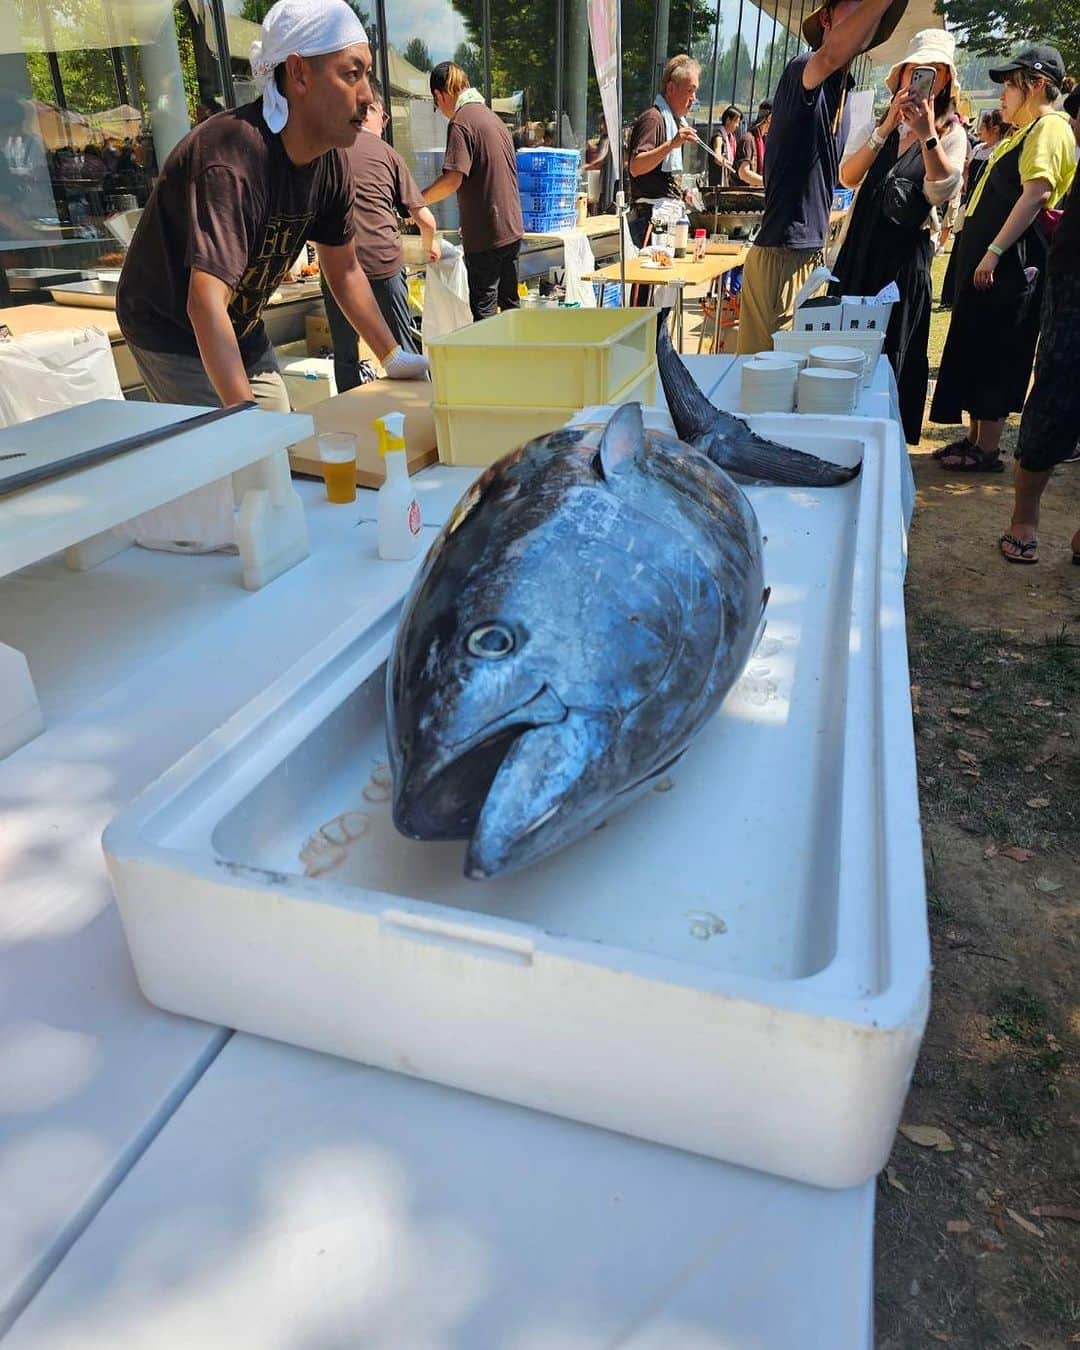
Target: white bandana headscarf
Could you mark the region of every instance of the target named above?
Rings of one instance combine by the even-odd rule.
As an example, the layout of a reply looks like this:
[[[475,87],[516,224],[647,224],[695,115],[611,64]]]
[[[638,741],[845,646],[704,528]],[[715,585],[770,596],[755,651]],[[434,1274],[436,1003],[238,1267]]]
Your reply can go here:
[[[364,27],[345,0],[277,0],[265,17],[261,26],[261,40],[252,41],[250,59],[253,76],[262,96],[263,116],[270,130],[278,134],[288,121],[288,103],[276,87],[273,70],[291,54],[313,57],[340,51],[355,44],[369,42]]]

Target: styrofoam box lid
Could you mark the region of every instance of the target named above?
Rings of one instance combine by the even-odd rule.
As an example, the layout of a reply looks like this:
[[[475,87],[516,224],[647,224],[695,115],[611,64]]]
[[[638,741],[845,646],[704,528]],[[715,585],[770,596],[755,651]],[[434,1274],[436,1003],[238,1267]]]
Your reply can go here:
[[[333,377],[333,358],[311,357],[310,356],[288,362],[281,367],[281,372],[284,377],[311,379],[329,379]]]

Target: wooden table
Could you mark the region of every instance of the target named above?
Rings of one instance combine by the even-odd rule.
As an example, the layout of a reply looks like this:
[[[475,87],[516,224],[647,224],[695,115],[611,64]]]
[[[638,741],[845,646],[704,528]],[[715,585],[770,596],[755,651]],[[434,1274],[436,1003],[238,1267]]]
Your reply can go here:
[[[701,261],[677,260],[669,267],[661,269],[645,267],[639,258],[628,260],[624,268],[617,262],[588,275],[587,279],[604,282],[614,281],[634,285],[672,285],[678,287],[675,316],[678,345],[681,350],[683,334],[683,290],[690,285],[706,285],[711,287],[717,304],[720,278],[744,264],[748,250],[741,247],[737,252],[721,254],[709,254]]]

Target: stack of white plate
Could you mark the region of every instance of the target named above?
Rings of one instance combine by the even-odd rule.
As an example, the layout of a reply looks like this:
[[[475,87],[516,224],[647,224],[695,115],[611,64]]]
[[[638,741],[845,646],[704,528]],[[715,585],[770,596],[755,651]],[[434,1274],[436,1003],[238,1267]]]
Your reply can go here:
[[[808,366],[809,360],[809,354],[805,352],[777,350],[759,352],[756,359],[785,363],[794,363],[800,371]]]
[[[803,413],[845,415],[853,414],[860,387],[860,375],[854,371],[815,367],[811,366],[798,376],[798,412]]]
[[[776,359],[771,354],[752,357],[743,364],[741,374],[741,410],[745,413],[791,412],[794,406],[798,366],[795,362]]]
[[[809,367],[814,368],[822,368],[852,371],[861,379],[863,375],[866,362],[865,353],[859,347],[839,345],[823,345],[812,348],[809,353]]]

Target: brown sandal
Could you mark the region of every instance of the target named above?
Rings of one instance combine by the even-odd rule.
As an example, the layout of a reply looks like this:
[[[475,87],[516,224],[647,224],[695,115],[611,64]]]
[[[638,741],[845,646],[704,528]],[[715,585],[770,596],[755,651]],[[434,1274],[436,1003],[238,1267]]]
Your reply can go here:
[[[955,456],[959,462],[955,464],[947,464],[942,460],[940,466],[948,472],[985,473],[1000,473],[1005,470],[999,451],[989,452],[980,450],[977,446],[969,445],[951,452],[950,457]]]
[[[948,456],[958,454],[968,449],[975,448],[969,438],[964,437],[939,447],[931,452],[931,459],[940,460]]]

